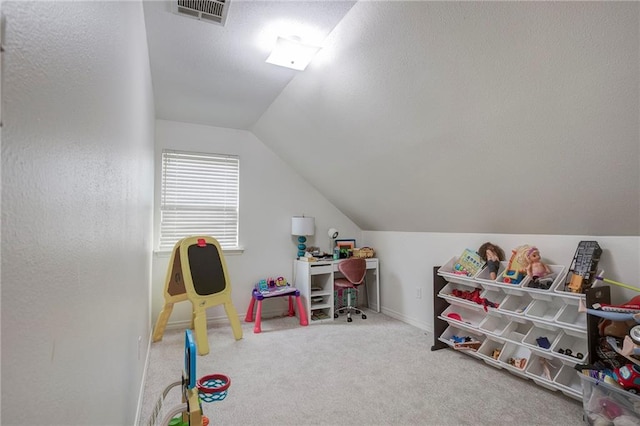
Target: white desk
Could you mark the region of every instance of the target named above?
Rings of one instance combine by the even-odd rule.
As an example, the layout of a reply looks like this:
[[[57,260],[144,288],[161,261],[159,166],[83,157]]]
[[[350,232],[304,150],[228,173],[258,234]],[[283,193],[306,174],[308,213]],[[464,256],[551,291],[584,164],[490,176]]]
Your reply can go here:
[[[334,319],[334,302],[333,298],[334,292],[333,286],[334,278],[334,273],[338,271],[338,263],[342,260],[325,260],[314,262],[310,262],[295,260],[294,265],[293,276],[294,286],[299,290],[303,304],[307,310],[307,314],[310,323],[316,322],[330,321]],[[375,310],[380,313],[380,294],[379,271],[379,262],[377,258],[366,259],[368,273],[375,274],[376,300]],[[367,295],[371,294],[369,287],[372,280],[366,279]],[[313,315],[316,319],[312,320]]]

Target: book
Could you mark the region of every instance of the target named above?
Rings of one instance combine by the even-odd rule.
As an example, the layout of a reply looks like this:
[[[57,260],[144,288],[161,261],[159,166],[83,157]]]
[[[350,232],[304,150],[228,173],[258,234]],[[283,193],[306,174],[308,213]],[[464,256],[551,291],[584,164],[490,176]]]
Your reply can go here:
[[[482,259],[478,253],[474,251],[469,249],[465,249],[454,266],[454,273],[471,277],[476,275],[484,266],[486,262]]]

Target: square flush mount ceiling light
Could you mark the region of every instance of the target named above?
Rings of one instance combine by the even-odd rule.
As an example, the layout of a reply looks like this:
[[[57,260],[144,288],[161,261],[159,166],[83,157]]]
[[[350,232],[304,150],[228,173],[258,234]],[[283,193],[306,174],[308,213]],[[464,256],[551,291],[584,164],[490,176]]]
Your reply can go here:
[[[316,54],[321,48],[317,46],[308,45],[301,43],[297,37],[292,37],[286,38],[282,37],[278,37],[275,47],[268,58],[267,58],[265,62],[301,71],[304,70]]]

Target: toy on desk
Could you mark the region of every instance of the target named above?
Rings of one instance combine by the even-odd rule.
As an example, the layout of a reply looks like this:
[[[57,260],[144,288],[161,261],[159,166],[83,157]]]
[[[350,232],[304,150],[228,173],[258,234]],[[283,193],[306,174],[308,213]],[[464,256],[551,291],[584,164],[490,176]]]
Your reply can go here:
[[[485,242],[487,243],[482,244],[478,250],[478,253],[480,256],[486,263],[490,273],[490,279],[495,281],[500,265],[500,261],[505,261],[505,255],[503,250],[498,246],[489,242]]]
[[[453,268],[453,273],[470,277],[475,275],[485,266],[485,262],[479,254],[469,249],[465,249],[461,255],[458,259]]]
[[[502,275],[502,281],[511,284],[519,284],[526,275],[526,270],[529,262],[528,261],[526,255],[531,246],[527,245],[522,245],[512,250],[512,254],[509,261],[506,269]]]
[[[284,277],[281,276],[275,279],[270,277],[266,279],[262,279],[254,286],[258,291],[264,295],[265,295],[290,291],[288,289],[292,288]]]

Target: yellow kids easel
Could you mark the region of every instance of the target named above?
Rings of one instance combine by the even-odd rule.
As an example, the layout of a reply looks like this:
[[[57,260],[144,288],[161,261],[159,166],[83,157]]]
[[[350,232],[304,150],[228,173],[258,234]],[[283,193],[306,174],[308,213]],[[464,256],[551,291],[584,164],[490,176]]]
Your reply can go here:
[[[217,240],[209,236],[194,236],[181,239],[174,246],[166,275],[164,293],[165,303],[158,317],[152,336],[153,342],[161,340],[169,318],[173,309],[174,303],[189,300],[193,306],[191,327],[194,331],[199,356],[209,354],[209,346],[207,337],[206,308],[223,304],[236,340],[242,339],[242,329],[237,312],[232,302],[231,295],[231,284],[228,278],[226,264],[222,250]]]

